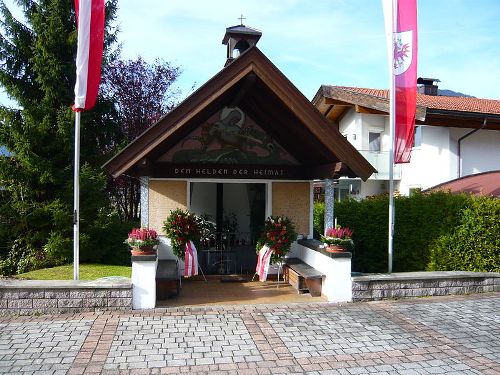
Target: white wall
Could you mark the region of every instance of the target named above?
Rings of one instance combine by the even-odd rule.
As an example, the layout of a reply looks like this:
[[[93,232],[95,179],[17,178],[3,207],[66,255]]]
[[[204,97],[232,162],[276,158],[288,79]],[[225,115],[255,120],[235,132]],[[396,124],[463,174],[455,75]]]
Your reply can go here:
[[[408,195],[410,188],[418,188],[425,189],[456,177],[452,172],[452,165],[454,158],[454,154],[450,149],[450,128],[445,127],[423,126],[422,131],[422,145],[413,149],[410,163],[402,165],[402,176],[399,190],[401,194]]]
[[[295,243],[294,255],[312,267],[325,274],[322,285],[322,295],[326,296],[329,302],[352,302],[351,258],[332,258],[319,252]]]
[[[465,176],[495,170],[500,170],[500,131],[490,130],[480,130],[461,141],[461,156],[462,162],[461,177]],[[473,129],[468,129],[450,128],[450,134],[451,142],[456,146],[453,148],[455,161],[453,173],[457,179],[458,148],[456,145],[460,137],[470,132]]]
[[[473,130],[448,127],[427,126],[422,125],[422,142],[420,147],[413,148],[410,163],[396,166],[402,170],[399,186],[394,187],[403,195],[408,195],[411,188],[425,189],[459,177],[457,172],[458,168],[458,151],[457,142],[460,137]],[[480,130],[462,141],[461,151],[462,159],[462,165],[461,176],[479,173],[494,170],[500,170],[500,131],[486,130]],[[381,132],[381,151],[388,151],[390,146],[389,123],[389,116],[356,113],[354,109],[350,109],[348,113],[341,119],[339,127],[342,134],[347,135],[347,139],[356,149],[361,151],[369,149],[368,132]],[[381,193],[388,190],[382,187],[383,179],[387,176],[378,174],[366,182],[362,182],[359,197],[364,197]],[[372,180],[379,177],[378,181]],[[397,175],[395,177],[397,186]]]
[[[342,118],[339,124],[339,129],[340,133],[344,135],[349,142],[357,149],[362,149],[362,134],[361,119],[359,115],[351,108]]]

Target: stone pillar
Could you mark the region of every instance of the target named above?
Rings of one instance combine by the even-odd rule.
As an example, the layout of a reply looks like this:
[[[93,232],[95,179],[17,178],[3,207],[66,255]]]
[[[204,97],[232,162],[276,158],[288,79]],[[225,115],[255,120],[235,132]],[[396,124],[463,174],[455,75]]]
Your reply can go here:
[[[331,179],[325,179],[324,182],[325,196],[324,201],[325,199],[325,209],[324,218],[325,226],[324,230],[334,227],[334,181]]]
[[[157,257],[156,255],[144,255],[140,256],[132,256],[132,276],[133,292],[132,301],[133,309],[151,309],[155,307],[156,303],[156,279]]]
[[[140,179],[140,209],[141,227],[149,227],[149,177],[143,175]]]

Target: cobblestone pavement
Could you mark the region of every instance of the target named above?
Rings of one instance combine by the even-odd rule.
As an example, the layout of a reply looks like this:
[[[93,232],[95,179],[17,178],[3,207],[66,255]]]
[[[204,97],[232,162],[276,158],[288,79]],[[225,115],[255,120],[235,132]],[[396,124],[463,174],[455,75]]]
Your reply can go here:
[[[0,318],[0,374],[178,374],[308,374],[312,375],[349,374],[500,374],[500,292],[478,295],[348,304],[308,304],[237,306],[159,309],[147,312],[110,312],[52,316]]]

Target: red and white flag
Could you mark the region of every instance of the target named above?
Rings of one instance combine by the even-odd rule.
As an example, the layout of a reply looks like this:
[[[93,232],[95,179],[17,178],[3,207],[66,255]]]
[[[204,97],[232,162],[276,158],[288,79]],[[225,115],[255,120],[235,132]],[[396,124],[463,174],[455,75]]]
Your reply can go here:
[[[104,0],[75,0],[75,7],[77,22],[78,37],[77,46],[76,69],[75,102],[73,106],[74,111],[90,110],[96,102],[101,75],[101,65],[103,52],[105,11]]]
[[[187,277],[198,275],[198,264],[197,251],[192,241],[189,241],[185,246],[184,272],[184,276]]]
[[[259,276],[259,280],[263,282],[267,280],[267,276],[269,268],[271,257],[273,250],[272,250],[268,247],[270,246],[264,245],[259,252],[258,257],[256,272]]]
[[[384,0],[384,10],[386,22],[386,30],[389,34],[392,30],[392,36],[389,40],[391,70],[394,77],[395,85],[390,89],[395,89],[395,130],[394,163],[409,163],[413,145],[416,107],[417,75],[417,0]]]

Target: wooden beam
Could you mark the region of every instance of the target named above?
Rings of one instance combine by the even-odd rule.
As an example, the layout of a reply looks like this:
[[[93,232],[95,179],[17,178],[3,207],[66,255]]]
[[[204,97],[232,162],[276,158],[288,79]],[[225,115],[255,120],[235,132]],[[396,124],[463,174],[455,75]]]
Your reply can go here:
[[[315,166],[309,168],[309,177],[315,179],[330,179],[337,178],[343,175],[347,175],[347,169],[346,165],[341,162],[332,163],[323,165]]]
[[[238,106],[238,105],[242,99],[248,92],[254,84],[257,78],[255,73],[254,72],[250,72],[245,78],[242,87],[240,88],[228,107],[234,107]]]
[[[417,123],[424,125],[447,127],[468,128],[470,129],[481,128],[483,120],[478,119],[476,120],[470,120],[462,118],[453,118],[439,117],[428,115],[425,121],[417,121]],[[495,122],[488,120],[487,125],[484,129],[487,130],[500,130],[500,122]]]
[[[330,111],[328,116],[327,117],[327,118],[336,122],[338,122],[341,117],[348,109],[348,107],[344,106],[334,106],[332,110],[333,111]]]
[[[386,112],[374,109],[373,109],[359,105],[355,105],[355,111],[358,113],[371,114],[384,115],[388,115],[388,113]]]
[[[325,104],[330,105],[337,105],[348,106],[352,106],[352,103],[350,103],[343,101],[335,99],[329,98],[325,98],[324,100]]]

